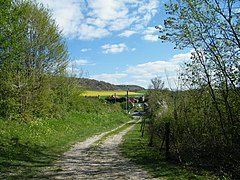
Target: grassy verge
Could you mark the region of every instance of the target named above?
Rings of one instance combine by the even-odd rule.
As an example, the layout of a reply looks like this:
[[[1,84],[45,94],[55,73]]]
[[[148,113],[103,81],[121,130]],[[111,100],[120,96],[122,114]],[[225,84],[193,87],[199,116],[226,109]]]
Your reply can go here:
[[[83,112],[81,113],[73,113],[66,119],[59,120],[55,119],[45,120],[38,120],[27,123],[21,123],[13,121],[8,121],[0,119],[0,179],[28,179],[34,177],[45,168],[51,166],[52,162],[56,159],[73,144],[78,141],[82,141],[91,136],[114,128],[130,120],[130,118],[121,112],[97,113],[89,113]]]
[[[146,134],[142,139],[141,134],[139,131],[140,127],[139,123],[126,135],[124,137],[124,141],[121,145],[120,148],[123,155],[127,157],[133,161],[134,162],[140,165],[149,172],[155,177],[166,179],[203,179],[201,180],[208,179],[219,179],[211,175],[204,171],[203,171],[189,167],[184,167],[177,164],[173,164],[165,161],[164,158],[164,154],[160,154],[158,149],[154,147],[150,147],[147,145],[149,141],[148,142],[148,138]]]
[[[111,131],[106,134],[99,140],[94,143],[95,145],[93,146],[97,146],[105,140],[110,136],[116,135],[117,134],[123,131],[129,127],[136,123],[136,121],[130,121],[132,122],[128,122],[119,127],[118,128]]]

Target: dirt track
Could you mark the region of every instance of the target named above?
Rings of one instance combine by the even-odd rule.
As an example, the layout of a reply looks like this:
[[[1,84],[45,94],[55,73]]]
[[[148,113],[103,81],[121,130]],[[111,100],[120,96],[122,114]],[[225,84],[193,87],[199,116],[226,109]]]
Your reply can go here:
[[[135,180],[144,179],[153,179],[143,170],[138,166],[134,164],[127,159],[121,156],[119,152],[118,146],[121,142],[122,138],[135,124],[134,124],[129,127],[121,132],[117,134],[109,136],[104,140],[97,144],[96,144],[106,133],[96,136],[90,138],[83,142],[78,143],[67,152],[63,156],[60,161],[55,164],[60,168],[56,171],[50,171],[45,174],[51,179],[105,179],[137,179]]]

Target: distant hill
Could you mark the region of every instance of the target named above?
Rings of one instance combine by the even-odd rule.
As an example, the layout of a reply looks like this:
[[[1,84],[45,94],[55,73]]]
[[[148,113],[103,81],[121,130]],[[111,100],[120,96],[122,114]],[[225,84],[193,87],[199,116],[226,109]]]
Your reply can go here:
[[[134,85],[116,85],[102,81],[98,81],[93,79],[81,78],[79,78],[80,84],[83,87],[87,89],[85,90],[100,91],[126,91],[128,87],[129,91],[136,92],[141,91],[146,89],[140,86]]]
[[[129,91],[134,92],[136,92],[141,91],[146,89],[142,87],[137,85],[114,85],[116,86],[122,90],[125,91],[126,91],[128,87]]]

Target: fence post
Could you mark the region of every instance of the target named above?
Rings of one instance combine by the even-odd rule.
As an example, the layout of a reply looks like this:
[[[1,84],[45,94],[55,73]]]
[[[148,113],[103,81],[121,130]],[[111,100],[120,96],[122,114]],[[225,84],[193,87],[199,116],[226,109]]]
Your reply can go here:
[[[127,89],[126,93],[127,91],[126,98],[126,112],[129,113],[129,101],[128,103],[129,99],[129,88],[127,86]]]
[[[165,129],[166,135],[165,133],[166,137],[165,136],[166,140],[166,144],[165,142],[166,148],[166,150],[165,159],[168,160],[170,159],[170,144],[169,146],[170,140],[170,122],[166,122],[168,123],[165,123]]]

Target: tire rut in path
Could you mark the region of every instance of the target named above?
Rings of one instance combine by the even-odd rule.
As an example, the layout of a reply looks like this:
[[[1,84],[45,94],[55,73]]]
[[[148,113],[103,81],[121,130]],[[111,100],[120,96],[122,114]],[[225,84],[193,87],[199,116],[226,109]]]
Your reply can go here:
[[[153,179],[149,174],[138,166],[131,162],[126,158],[120,155],[118,147],[122,140],[122,137],[136,124],[134,124],[117,134],[109,136],[98,144],[93,144],[100,140],[106,133],[101,134],[97,136],[90,138],[83,142],[77,143],[74,147],[64,154],[60,161],[56,163],[62,170],[54,173],[50,172],[46,173],[53,179],[94,179],[99,180],[104,179],[130,179],[134,180],[145,179]]]

